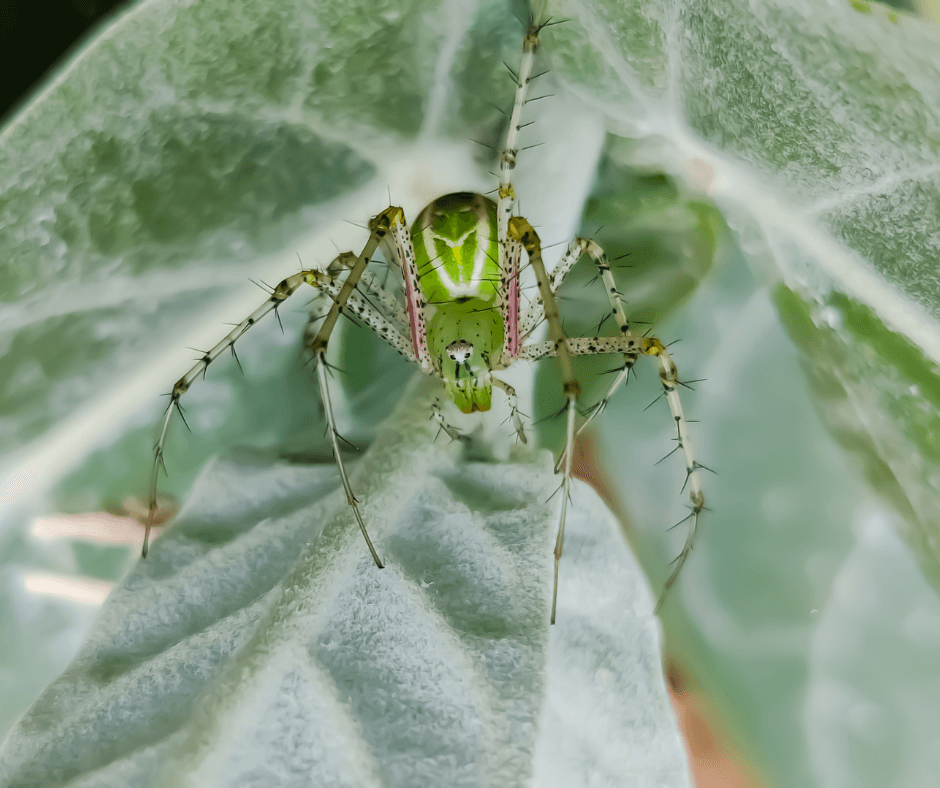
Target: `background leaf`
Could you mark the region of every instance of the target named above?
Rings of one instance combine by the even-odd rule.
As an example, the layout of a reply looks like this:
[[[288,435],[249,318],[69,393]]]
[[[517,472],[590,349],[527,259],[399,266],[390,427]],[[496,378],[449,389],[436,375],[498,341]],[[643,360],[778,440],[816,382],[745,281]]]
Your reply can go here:
[[[938,685],[930,649],[940,612],[936,597],[940,514],[935,443],[938,342],[937,239],[940,235],[938,183],[938,35],[935,29],[875,6],[832,3],[640,3],[565,7],[581,23],[560,27],[558,67],[580,95],[606,115],[612,132],[635,140],[628,162],[665,170],[708,191],[727,219],[750,267],[733,251],[681,318],[655,328],[666,339],[683,338],[675,350],[686,377],[707,379],[689,399],[709,465],[720,473],[706,488],[714,512],[680,591],[691,619],[673,609],[669,641],[725,711],[737,738],[773,784],[918,785],[937,767],[928,743],[940,727],[935,713]],[[636,523],[660,518],[674,488],[630,459],[643,452],[655,459],[669,451],[669,432],[656,430],[637,415],[651,395],[629,392],[607,412],[608,424],[630,425],[630,457],[617,428],[601,428],[605,457]],[[870,489],[857,484],[812,409],[864,470]],[[891,535],[892,528],[906,539],[935,590],[929,590],[910,556]],[[890,653],[863,647],[884,638],[896,646]],[[809,374],[812,400],[798,382]],[[877,555],[893,570],[876,570]]]

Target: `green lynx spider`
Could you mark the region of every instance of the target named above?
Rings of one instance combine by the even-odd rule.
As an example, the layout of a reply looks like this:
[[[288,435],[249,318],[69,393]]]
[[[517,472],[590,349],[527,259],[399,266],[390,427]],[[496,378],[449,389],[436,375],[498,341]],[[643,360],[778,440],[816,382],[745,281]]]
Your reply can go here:
[[[306,283],[326,294],[332,303],[324,321],[308,341],[325,410],[329,434],[346,497],[377,568],[384,566],[369,536],[342,461],[328,387],[326,353],[330,336],[341,314],[352,313],[427,374],[440,378],[453,402],[465,413],[489,410],[494,385],[507,396],[518,438],[526,441],[514,389],[493,374],[520,360],[534,361],[551,356],[559,358],[566,400],[566,444],[555,470],[563,474],[560,514],[554,553],[554,587],[550,622],[555,623],[559,561],[562,555],[574,440],[600,414],[642,354],[659,360],[661,382],[676,427],[678,446],[684,452],[691,503],[687,539],[665,584],[657,611],[690,553],[704,500],[699,474],[677,390],[677,368],[662,342],[653,337],[633,335],[604,252],[593,240],[576,237],[550,275],[543,263],[540,238],[526,218],[511,215],[516,199],[511,177],[515,164],[521,117],[532,75],[542,25],[532,25],[525,38],[506,142],[500,153],[498,201],[473,193],[448,194],[426,205],[409,231],[402,208],[389,207],[369,221],[370,236],[360,254],[342,253],[328,270],[303,270],[281,281],[263,304],[203,356],[174,386],[154,451],[148,519],[142,554],[147,555],[150,529],[157,504],[157,484],[170,420],[184,393],[226,349]],[[568,338],[563,331],[555,294],[582,255],[590,256],[606,289],[620,336]],[[603,398],[576,428],[580,387],[573,370],[572,355],[620,354],[624,363]],[[380,246],[388,261],[401,271],[404,287],[404,305],[365,270]],[[519,279],[521,254],[524,249],[538,285],[538,298],[521,309]],[[548,341],[525,343],[544,318],[548,326]],[[458,436],[435,406],[432,415],[452,438]]]

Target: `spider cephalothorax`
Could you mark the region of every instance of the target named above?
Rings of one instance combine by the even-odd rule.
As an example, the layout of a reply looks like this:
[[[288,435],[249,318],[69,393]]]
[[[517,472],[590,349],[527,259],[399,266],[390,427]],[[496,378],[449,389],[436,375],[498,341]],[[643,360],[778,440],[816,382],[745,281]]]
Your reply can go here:
[[[490,410],[492,382],[490,360],[501,358],[504,340],[503,321],[498,311],[481,299],[473,298],[438,307],[428,324],[428,347],[436,372],[444,381],[448,394],[463,413]]]
[[[317,329],[310,333],[308,347],[314,358],[330,436],[347,499],[377,567],[383,565],[371,541],[343,465],[326,375],[326,351],[331,333],[342,313],[353,314],[424,371],[441,379],[450,398],[465,413],[490,410],[494,386],[508,397],[516,434],[526,440],[513,388],[493,374],[519,361],[535,361],[548,356],[558,357],[566,403],[566,446],[556,466],[562,477],[561,511],[554,553],[556,594],[571,473],[572,445],[577,435],[602,411],[610,397],[623,384],[640,355],[652,356],[660,364],[660,380],[675,424],[677,448],[683,451],[691,503],[689,534],[662,595],[673,583],[691,548],[704,500],[698,470],[703,467],[694,460],[678,392],[678,372],[670,355],[659,339],[633,334],[604,252],[594,241],[576,237],[549,274],[543,262],[540,238],[527,219],[512,214],[516,199],[511,177],[518,152],[520,120],[531,80],[542,25],[532,25],[524,40],[521,67],[513,77],[517,86],[506,141],[500,153],[497,201],[471,191],[446,194],[426,206],[409,229],[402,207],[389,207],[369,221],[369,238],[359,255],[344,252],[326,270],[308,269],[286,278],[272,291],[268,300],[207,353],[175,384],[155,452],[150,499],[151,520],[156,506],[157,480],[170,417],[183,395],[213,361],[265,315],[275,310],[305,282],[326,294],[333,303]],[[605,288],[619,332],[616,336],[569,338],[564,334],[555,294],[576,262],[589,255]],[[572,364],[572,355],[613,354],[624,362],[603,398],[576,427],[581,389]],[[403,302],[366,270],[380,246],[389,264],[401,274],[404,294]],[[537,297],[522,308],[519,263],[524,250],[537,285]],[[541,322],[547,323],[548,341],[529,342],[530,335]],[[436,406],[433,416],[452,437],[459,437]],[[554,594],[550,621],[556,619]]]

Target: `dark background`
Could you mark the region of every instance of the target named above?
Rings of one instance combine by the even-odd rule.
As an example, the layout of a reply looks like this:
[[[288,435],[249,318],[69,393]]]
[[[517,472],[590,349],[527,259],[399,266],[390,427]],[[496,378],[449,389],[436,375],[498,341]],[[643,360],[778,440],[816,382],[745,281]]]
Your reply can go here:
[[[0,124],[4,121],[26,96],[32,93],[32,86],[42,82],[81,45],[83,39],[114,14],[127,0],[0,0]]]

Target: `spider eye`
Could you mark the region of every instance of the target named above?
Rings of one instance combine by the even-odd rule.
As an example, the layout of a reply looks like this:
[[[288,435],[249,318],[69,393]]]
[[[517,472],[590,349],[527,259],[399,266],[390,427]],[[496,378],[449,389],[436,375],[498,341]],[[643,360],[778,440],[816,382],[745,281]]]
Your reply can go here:
[[[463,340],[457,340],[448,345],[446,349],[447,354],[451,360],[455,361],[458,365],[465,365],[473,355],[473,345]]]

